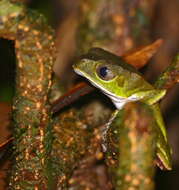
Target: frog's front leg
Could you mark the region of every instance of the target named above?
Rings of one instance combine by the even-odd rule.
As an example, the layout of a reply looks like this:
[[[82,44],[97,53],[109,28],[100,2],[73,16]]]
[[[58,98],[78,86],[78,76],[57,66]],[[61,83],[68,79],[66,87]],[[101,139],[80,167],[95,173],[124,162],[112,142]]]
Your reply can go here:
[[[106,152],[107,150],[107,137],[108,131],[112,123],[116,117],[120,110],[116,109],[111,115],[111,116],[109,120],[105,125],[102,132],[102,148],[103,152]]]

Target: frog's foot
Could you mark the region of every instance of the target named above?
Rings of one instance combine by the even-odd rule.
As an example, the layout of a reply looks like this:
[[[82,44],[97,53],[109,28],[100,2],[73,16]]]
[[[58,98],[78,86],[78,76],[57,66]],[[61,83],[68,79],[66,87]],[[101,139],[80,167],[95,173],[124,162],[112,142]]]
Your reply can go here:
[[[112,114],[108,122],[106,123],[102,132],[102,141],[101,145],[102,147],[102,151],[105,152],[107,151],[107,134],[110,127],[113,121],[116,117],[119,111],[120,110],[115,110]]]
[[[162,142],[158,140],[157,145],[157,150],[156,157],[157,155],[156,161],[156,165],[162,170],[170,170],[172,169],[171,158],[171,152],[172,152],[169,146],[165,140],[161,143]]]

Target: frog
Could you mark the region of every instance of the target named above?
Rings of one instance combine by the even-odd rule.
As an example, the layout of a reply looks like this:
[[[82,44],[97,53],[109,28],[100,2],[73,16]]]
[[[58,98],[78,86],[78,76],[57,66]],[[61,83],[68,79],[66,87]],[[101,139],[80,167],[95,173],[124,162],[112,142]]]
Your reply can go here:
[[[76,73],[81,76],[88,80],[91,84],[97,88],[110,99],[116,108],[108,124],[110,125],[116,116],[118,111],[124,108],[125,105],[130,102],[135,102],[139,101],[149,105],[153,112],[154,117],[157,124],[157,128],[156,157],[156,162],[160,169],[170,170],[172,169],[171,158],[172,151],[169,145],[168,140],[166,129],[164,122],[159,105],[159,101],[164,97],[166,93],[166,89],[156,89],[153,85],[146,81],[140,72],[133,66],[129,64],[124,60],[122,56],[118,56],[112,53],[101,48],[91,48],[87,53],[83,55],[73,64],[73,68]]]

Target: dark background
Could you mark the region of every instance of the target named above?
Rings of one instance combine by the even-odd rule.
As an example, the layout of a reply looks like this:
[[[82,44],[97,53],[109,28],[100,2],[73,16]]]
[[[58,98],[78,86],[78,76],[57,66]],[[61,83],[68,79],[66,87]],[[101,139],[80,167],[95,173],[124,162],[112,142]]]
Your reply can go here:
[[[158,52],[153,58],[148,65],[141,70],[144,74],[147,79],[152,82],[161,72],[171,61],[176,54],[179,53],[179,7],[179,1],[175,0],[167,1],[169,0],[158,0],[153,11],[153,15],[151,20],[151,24],[149,30],[151,41],[154,39],[160,38],[164,39],[164,43]],[[169,134],[170,143],[173,149],[173,171],[157,171],[156,180],[156,189],[161,190],[174,190],[178,189],[179,185],[179,116],[179,85],[176,85],[167,95],[165,99],[162,102],[162,108]],[[15,64],[16,60],[15,55],[14,45],[12,41],[0,39],[0,56],[1,60],[0,79],[0,100],[1,104],[0,117],[0,121],[6,123],[9,118],[3,115],[8,114],[12,100],[14,92]],[[67,1],[53,0],[49,1],[39,0],[28,0],[27,2],[28,6],[39,11],[46,16],[47,19],[51,26],[55,28],[57,32],[62,25],[63,22],[71,11],[76,9],[77,3],[79,1]],[[72,67],[68,66],[61,66],[65,71],[70,73],[69,69]],[[70,27],[65,29],[70,31]],[[58,32],[57,34],[57,41],[58,39]],[[58,72],[56,69],[55,71],[57,74]]]

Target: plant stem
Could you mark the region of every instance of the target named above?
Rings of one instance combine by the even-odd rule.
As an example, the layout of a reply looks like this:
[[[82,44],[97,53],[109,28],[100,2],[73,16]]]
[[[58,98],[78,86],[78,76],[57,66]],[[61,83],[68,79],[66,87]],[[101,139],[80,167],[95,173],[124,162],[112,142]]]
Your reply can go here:
[[[49,164],[49,154],[51,151],[52,138],[51,129],[51,121],[50,106],[48,102],[48,94],[51,83],[52,64],[54,63],[55,53],[56,52],[54,44],[54,32],[47,24],[43,16],[34,11],[28,10],[24,7],[23,3],[12,3],[7,0],[0,0],[0,19],[1,23],[0,32],[0,36],[14,41],[17,60],[16,69],[16,90],[13,105],[13,118],[15,125],[14,133],[15,141],[14,143],[15,147],[15,154],[16,156],[10,179],[10,188],[15,190],[20,189],[50,189],[51,180],[53,173],[48,172]]]

